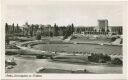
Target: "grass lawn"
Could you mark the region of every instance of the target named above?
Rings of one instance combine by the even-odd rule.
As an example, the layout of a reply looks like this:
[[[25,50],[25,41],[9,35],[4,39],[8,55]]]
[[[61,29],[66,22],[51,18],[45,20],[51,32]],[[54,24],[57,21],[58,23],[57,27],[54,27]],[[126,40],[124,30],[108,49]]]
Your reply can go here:
[[[75,53],[83,53],[87,54],[94,53],[99,53],[108,54],[112,55],[110,54],[115,55],[122,55],[122,46],[118,46],[106,45],[100,45],[86,44],[39,44],[32,47],[35,49],[37,49],[47,51],[55,51],[60,52]]]

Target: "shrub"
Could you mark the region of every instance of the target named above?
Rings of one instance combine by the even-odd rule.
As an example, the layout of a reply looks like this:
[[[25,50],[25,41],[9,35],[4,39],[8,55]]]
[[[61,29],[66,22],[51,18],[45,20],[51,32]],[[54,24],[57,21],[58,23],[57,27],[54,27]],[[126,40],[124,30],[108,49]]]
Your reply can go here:
[[[111,57],[106,54],[103,56],[103,60],[107,61],[111,61]]]
[[[39,40],[41,40],[41,35],[39,33],[37,36],[36,34],[36,39]]]
[[[5,55],[17,55],[19,53],[15,52],[11,52],[7,51],[6,50]]]
[[[36,58],[39,59],[45,59],[46,57],[41,55],[37,55]]]
[[[77,37],[76,36],[72,36],[71,40],[72,39],[76,39]]]
[[[5,61],[5,66],[12,65],[14,66],[17,65],[16,62],[9,62]]]
[[[99,56],[96,54],[92,53],[91,56],[88,56],[88,60],[92,62],[99,62]]]
[[[92,62],[101,63],[105,63],[109,61],[111,61],[111,57],[106,54],[105,55],[101,54],[96,54],[92,53],[91,56],[88,56],[88,60]]]
[[[113,64],[118,65],[122,65],[122,63],[123,63],[121,59],[117,58],[115,58],[110,62]]]
[[[116,40],[117,38],[116,37],[112,37],[111,40],[112,42]]]

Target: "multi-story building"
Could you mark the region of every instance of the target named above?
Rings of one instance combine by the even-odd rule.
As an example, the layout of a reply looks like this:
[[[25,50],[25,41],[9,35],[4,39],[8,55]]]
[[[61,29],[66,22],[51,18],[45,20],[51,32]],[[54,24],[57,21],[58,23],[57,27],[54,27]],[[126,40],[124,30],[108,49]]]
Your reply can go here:
[[[102,20],[98,20],[98,29],[103,32],[107,32],[108,28],[108,20],[106,19],[100,19]]]
[[[110,32],[113,34],[117,34],[122,35],[123,31],[122,33],[123,29],[122,31],[122,26],[109,26],[110,28]]]
[[[106,19],[100,19],[102,20],[98,20],[98,26],[79,26],[75,27],[75,33],[80,33],[84,34],[82,33],[87,34],[96,34],[101,35],[99,34],[103,35],[107,35],[109,33],[122,35],[122,26],[108,26],[108,20]]]

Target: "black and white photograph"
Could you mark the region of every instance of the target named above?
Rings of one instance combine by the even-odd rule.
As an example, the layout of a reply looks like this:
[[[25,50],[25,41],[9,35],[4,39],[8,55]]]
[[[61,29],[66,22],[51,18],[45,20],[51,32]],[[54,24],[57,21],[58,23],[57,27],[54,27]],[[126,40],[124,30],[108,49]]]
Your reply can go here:
[[[123,3],[121,2],[103,1],[105,2],[99,1],[95,2],[93,1],[89,2],[85,1],[86,2],[78,1],[66,1],[62,2],[60,1],[56,2],[52,1],[45,2],[41,1],[36,3],[31,3],[30,0],[23,0],[18,2],[17,0],[5,0],[3,13],[4,17],[3,21],[4,21],[3,26],[2,26],[5,31],[5,36],[4,34],[5,40],[5,51],[4,55],[5,55],[4,65],[5,74],[22,73],[46,74],[123,74],[123,62],[124,64],[123,55],[127,53],[123,53],[123,46],[124,40],[123,42],[124,27],[123,16],[124,18],[123,7]]]

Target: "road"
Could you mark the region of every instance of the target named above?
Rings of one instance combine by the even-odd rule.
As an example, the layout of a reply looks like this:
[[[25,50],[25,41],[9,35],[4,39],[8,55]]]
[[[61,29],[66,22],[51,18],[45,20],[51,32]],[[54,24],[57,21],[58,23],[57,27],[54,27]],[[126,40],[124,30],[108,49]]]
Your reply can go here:
[[[37,69],[41,67],[50,68],[60,69],[67,70],[74,70],[83,69],[87,69],[89,72],[94,73],[100,73],[98,74],[103,73],[122,73],[122,67],[120,66],[116,66],[112,67],[114,66],[97,65],[85,65],[75,64],[60,62],[56,62],[50,61],[47,59],[37,59],[33,56],[13,56],[17,64],[14,68],[10,69],[8,69],[7,68],[6,73],[35,73]],[[12,56],[6,56],[6,58],[10,57]]]

